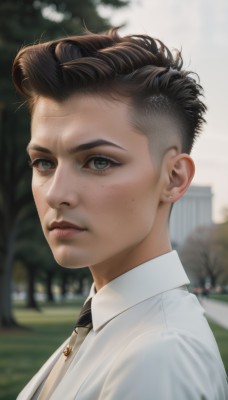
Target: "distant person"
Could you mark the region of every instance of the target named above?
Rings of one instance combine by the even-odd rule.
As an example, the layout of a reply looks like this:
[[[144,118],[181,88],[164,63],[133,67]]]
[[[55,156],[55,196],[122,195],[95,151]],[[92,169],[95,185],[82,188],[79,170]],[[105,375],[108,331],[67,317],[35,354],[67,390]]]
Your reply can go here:
[[[88,266],[95,282],[71,336],[53,355],[19,395],[17,399],[85,400],[228,400],[226,375],[215,340],[196,297],[187,290],[189,282],[176,252],[171,247],[168,225],[172,205],[184,195],[194,175],[194,163],[189,154],[204,121],[205,106],[202,100],[202,90],[195,75],[182,69],[182,56],[178,51],[173,55],[163,43],[146,35],[120,36],[116,29],[106,34],[84,34],[26,47],[19,51],[13,66],[13,75],[16,88],[26,97],[31,113],[31,140],[27,148],[33,170],[32,189],[44,234],[58,263],[65,268],[82,268]]]

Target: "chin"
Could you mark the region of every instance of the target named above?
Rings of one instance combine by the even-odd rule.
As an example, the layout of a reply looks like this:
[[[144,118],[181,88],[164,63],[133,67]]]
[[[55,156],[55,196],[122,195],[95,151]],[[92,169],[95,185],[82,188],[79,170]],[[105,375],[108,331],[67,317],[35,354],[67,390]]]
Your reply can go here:
[[[88,266],[84,259],[83,261],[80,257],[73,256],[67,252],[57,251],[59,252],[52,251],[54,257],[56,261],[61,267],[71,269],[84,268]]]
[[[73,265],[62,265],[58,263],[62,268],[69,269],[75,269],[86,268],[89,266],[81,265],[77,266]]]

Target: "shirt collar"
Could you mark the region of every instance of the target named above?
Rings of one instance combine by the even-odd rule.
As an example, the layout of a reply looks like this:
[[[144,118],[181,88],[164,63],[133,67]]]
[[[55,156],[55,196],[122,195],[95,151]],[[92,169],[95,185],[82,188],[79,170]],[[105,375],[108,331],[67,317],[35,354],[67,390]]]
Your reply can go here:
[[[93,283],[88,299],[92,297],[92,312],[93,326],[94,332],[98,330],[110,320],[131,307],[149,298],[167,291],[190,283],[181,263],[176,251],[172,251],[168,253],[146,262],[134,268],[111,281],[96,293],[95,292],[95,288]]]

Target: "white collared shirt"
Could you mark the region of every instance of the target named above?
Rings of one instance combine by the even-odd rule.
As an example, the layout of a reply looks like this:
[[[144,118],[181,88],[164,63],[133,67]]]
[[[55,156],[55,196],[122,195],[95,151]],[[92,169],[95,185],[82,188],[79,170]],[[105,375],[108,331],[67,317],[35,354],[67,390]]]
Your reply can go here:
[[[93,296],[92,303],[92,310],[93,328],[84,341],[64,377],[52,395],[50,400],[228,400],[228,390],[225,372],[217,346],[212,333],[205,318],[203,309],[194,295],[189,293],[184,286],[189,282],[176,252],[174,251],[149,261],[133,269],[113,280],[95,294],[93,285],[89,297]],[[17,400],[24,400],[31,399],[40,378],[50,366],[48,361],[19,396]],[[55,353],[58,355],[62,351],[62,347]]]

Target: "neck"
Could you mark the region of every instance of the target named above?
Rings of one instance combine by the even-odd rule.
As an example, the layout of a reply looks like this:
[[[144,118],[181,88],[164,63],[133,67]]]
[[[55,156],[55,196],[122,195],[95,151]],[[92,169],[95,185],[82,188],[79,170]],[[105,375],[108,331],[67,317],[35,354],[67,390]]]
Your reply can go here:
[[[98,291],[109,282],[132,269],[145,262],[167,253],[172,250],[167,223],[168,222],[162,223],[158,217],[150,234],[140,243],[136,247],[135,245],[131,248],[126,249],[118,254],[105,261],[89,267],[93,277],[96,289]]]

